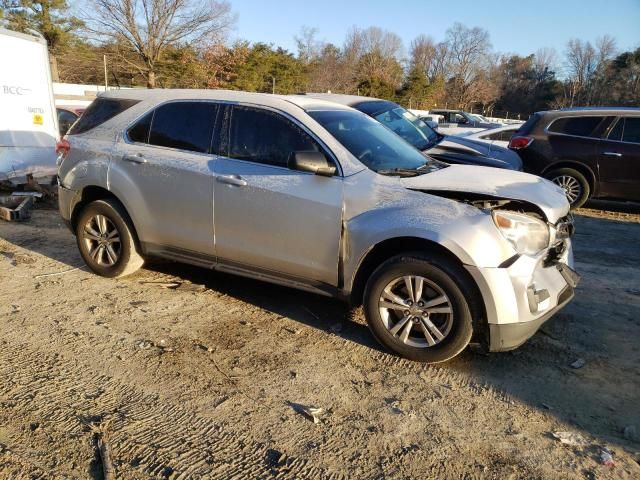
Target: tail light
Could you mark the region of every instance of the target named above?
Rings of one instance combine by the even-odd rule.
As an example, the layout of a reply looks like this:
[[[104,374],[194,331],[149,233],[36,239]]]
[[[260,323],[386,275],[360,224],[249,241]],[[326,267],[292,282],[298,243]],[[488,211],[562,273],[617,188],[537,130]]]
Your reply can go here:
[[[57,163],[58,167],[64,159],[68,154],[70,150],[70,144],[65,138],[61,138],[56,144],[55,150],[57,157],[56,163]]]
[[[512,137],[509,143],[509,148],[515,150],[525,149],[533,142],[533,138],[524,136],[516,136]]]

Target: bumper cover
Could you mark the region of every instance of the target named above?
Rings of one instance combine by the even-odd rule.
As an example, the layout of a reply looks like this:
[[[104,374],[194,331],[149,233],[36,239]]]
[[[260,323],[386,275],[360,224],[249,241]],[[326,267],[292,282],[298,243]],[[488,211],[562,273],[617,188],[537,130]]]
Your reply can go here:
[[[61,216],[68,228],[72,229],[71,219],[72,219],[73,210],[78,201],[79,197],[78,192],[59,185],[58,186],[58,208]]]
[[[466,267],[479,287],[485,305],[486,319],[488,326],[486,342],[490,351],[507,351],[518,347],[534,334],[542,324],[567,304],[574,297],[574,290],[579,280],[579,275],[572,270],[573,262],[571,243],[567,240],[567,247],[559,258],[549,265],[548,251],[536,257],[521,256],[512,264],[506,267],[490,268]]]
[[[540,317],[534,320],[523,322],[504,324],[489,324],[489,350],[493,352],[506,351],[512,350],[520,346],[536,333],[541,326],[568,303],[574,296],[574,288],[568,284],[567,287],[561,294],[562,301],[556,306]]]

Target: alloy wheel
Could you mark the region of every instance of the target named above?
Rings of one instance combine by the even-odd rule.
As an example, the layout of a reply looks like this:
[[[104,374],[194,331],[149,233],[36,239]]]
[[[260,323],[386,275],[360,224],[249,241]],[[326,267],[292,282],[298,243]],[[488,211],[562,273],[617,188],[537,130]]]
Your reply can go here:
[[[121,244],[120,235],[115,225],[110,219],[103,215],[98,214],[90,218],[85,225],[82,233],[89,257],[99,265],[106,266],[112,266],[117,263],[120,256],[121,248]]]
[[[415,275],[409,275],[397,278],[390,282],[384,289],[379,300],[379,309],[382,320],[389,333],[398,340],[406,345],[418,348],[427,348],[438,344],[444,340],[450,332],[453,324],[453,311],[451,302],[441,287],[432,281],[424,277]]]
[[[553,183],[559,186],[563,189],[568,200],[571,204],[575,203],[578,198],[582,195],[582,187],[577,179],[571,176],[567,175],[560,175],[552,179]]]

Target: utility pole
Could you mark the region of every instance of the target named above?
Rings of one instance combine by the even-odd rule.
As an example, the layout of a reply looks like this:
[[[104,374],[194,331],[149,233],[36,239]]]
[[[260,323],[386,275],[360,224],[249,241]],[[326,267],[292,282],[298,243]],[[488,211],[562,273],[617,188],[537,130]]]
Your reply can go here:
[[[107,66],[106,58],[106,54],[104,55],[103,56],[104,73],[105,91],[107,91],[108,85]]]
[[[276,82],[275,76],[270,77],[272,78],[272,94],[275,94]]]

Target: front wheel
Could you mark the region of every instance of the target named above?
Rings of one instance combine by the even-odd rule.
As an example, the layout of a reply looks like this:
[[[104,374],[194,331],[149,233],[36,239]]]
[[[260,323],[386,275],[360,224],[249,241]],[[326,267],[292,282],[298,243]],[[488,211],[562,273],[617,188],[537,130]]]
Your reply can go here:
[[[417,254],[393,257],[377,268],[367,283],[364,296],[364,310],[368,325],[379,342],[392,351],[408,359],[429,363],[444,362],[456,356],[469,344],[473,331],[472,313],[470,308],[472,291],[469,281],[457,265],[442,259],[422,257]]]

